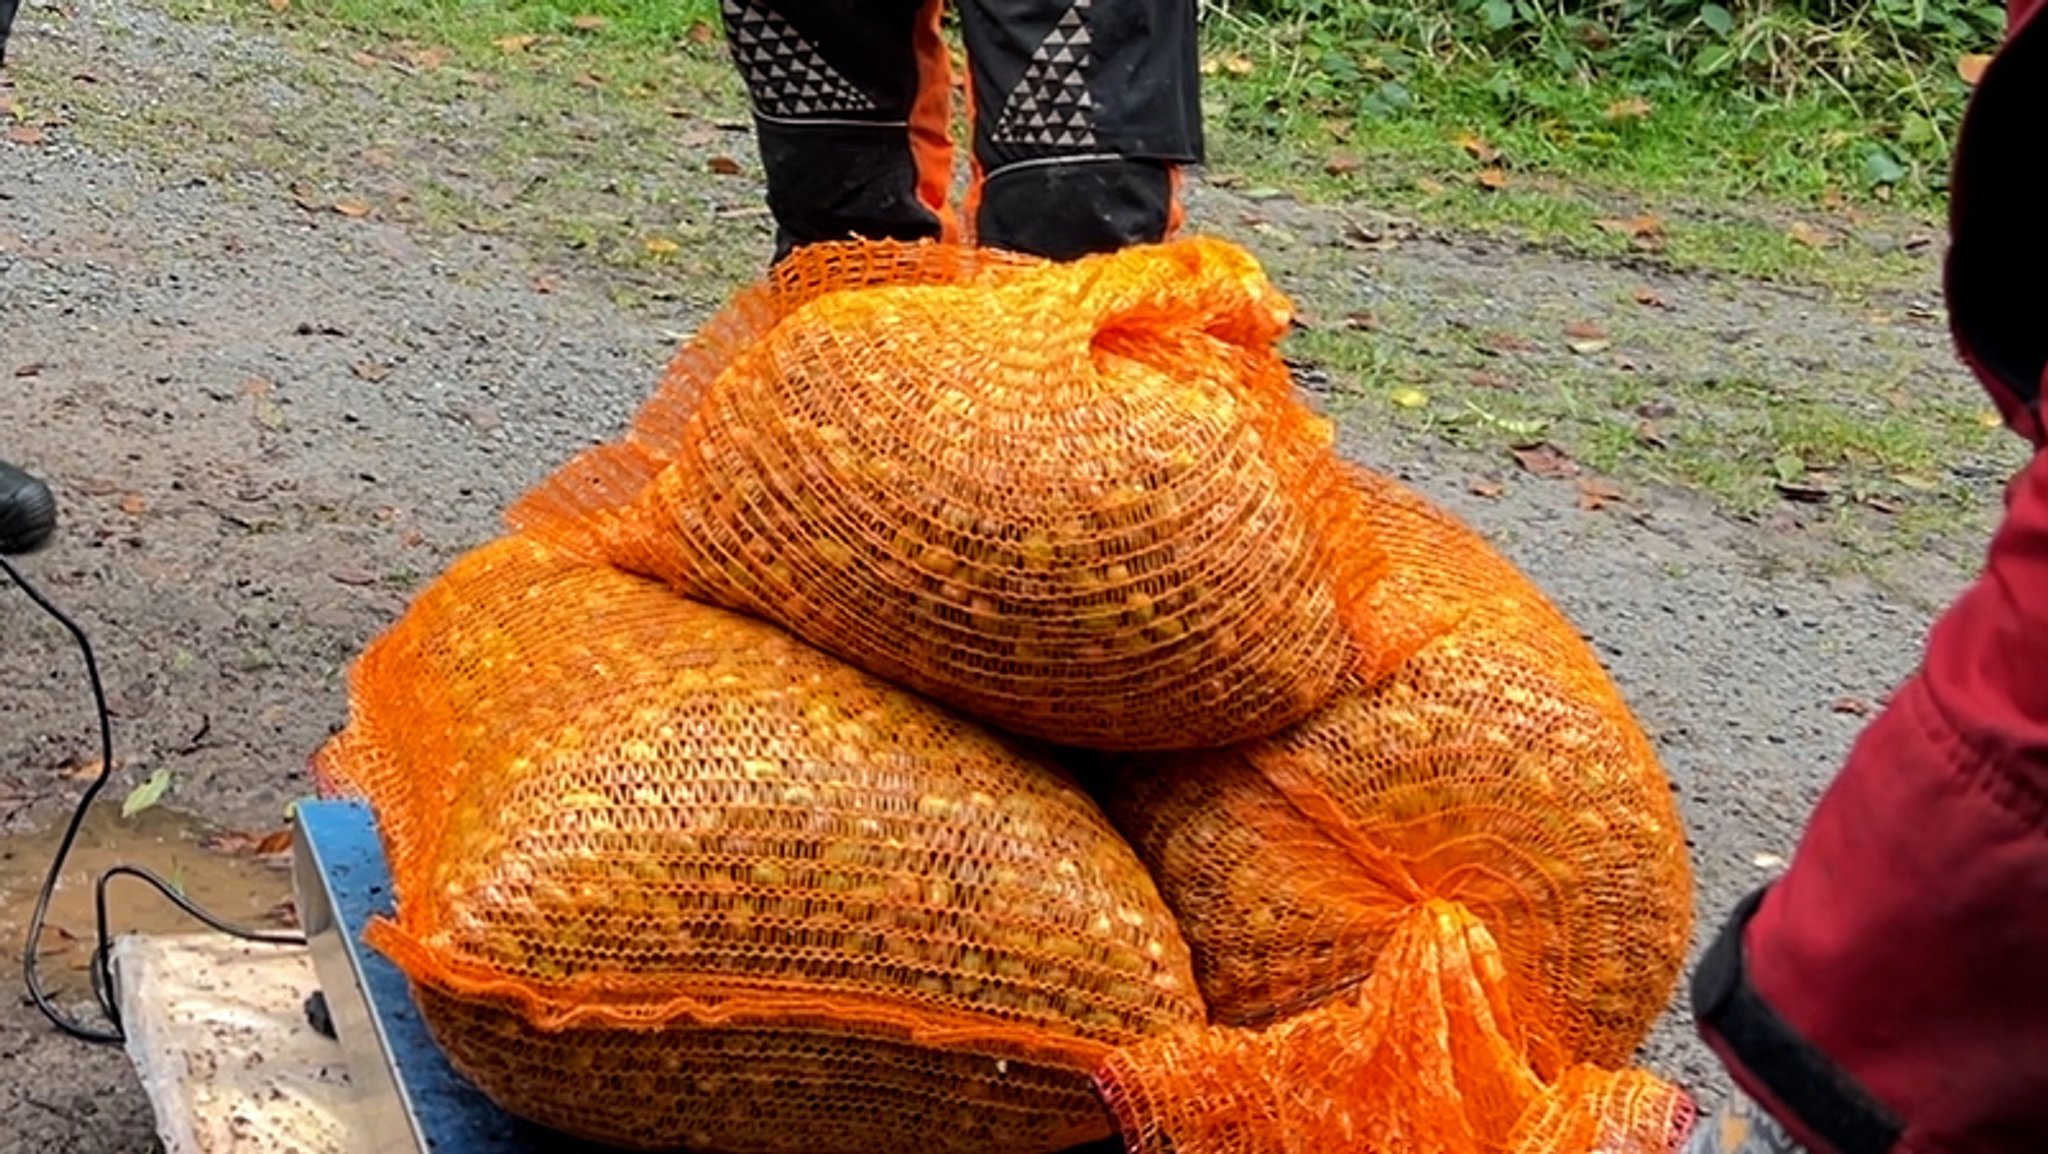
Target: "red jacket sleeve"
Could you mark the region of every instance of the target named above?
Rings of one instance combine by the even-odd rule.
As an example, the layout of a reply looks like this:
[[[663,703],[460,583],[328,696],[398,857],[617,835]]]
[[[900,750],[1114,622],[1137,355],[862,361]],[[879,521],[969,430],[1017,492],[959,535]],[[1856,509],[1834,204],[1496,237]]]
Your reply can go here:
[[[1740,1084],[1813,1152],[2031,1152],[2048,1150],[2048,722],[2048,453],[2043,453],[2017,479],[1985,573],[1935,627],[1923,665],[1859,742],[1816,811],[1785,877],[1739,910],[1694,976],[1694,1001],[1704,1034]]]
[[[1936,624],[1918,670],[1858,742],[1814,814],[1785,876],[1734,912],[1694,975],[1692,994],[1701,1030],[1739,1085],[1814,1154],[2029,1154],[2048,1150],[2048,452],[2038,452],[2009,489],[2007,510],[1979,579]],[[2040,385],[2048,357],[2048,296],[2038,286],[2048,263],[2048,206],[2040,188],[2039,127],[2048,120],[2048,18],[2038,15],[2045,0],[2016,0],[2009,12],[2010,39],[1980,81],[1960,135],[1951,189],[1951,234],[1946,288],[1956,347],[2014,430],[2041,446]]]

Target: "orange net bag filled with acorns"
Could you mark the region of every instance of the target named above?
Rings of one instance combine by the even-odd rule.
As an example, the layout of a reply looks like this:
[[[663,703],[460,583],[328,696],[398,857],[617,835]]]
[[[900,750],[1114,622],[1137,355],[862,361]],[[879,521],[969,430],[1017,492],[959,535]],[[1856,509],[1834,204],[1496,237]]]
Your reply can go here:
[[[369,936],[409,977],[428,1025],[457,1068],[507,1110],[563,1132],[637,1148],[809,1154],[1043,1154],[1111,1133],[1090,1075],[1115,1047],[1204,1019],[1185,944],[1149,876],[1092,801],[1062,772],[1033,753],[752,620],[683,599],[661,583],[585,563],[515,536],[459,559],[353,667],[351,722],[318,758],[321,779],[373,805],[392,870],[398,912]]]
[[[1383,668],[1387,655],[1359,619],[1384,558],[1348,500],[1329,425],[1297,403],[1275,343],[1289,327],[1289,306],[1248,254],[1219,240],[1192,239],[1058,264],[931,244],[833,244],[802,249],[716,319],[684,349],[625,440],[586,453],[521,502],[511,516],[518,528],[777,624],[857,666],[1017,734],[1103,750],[1204,748],[1273,733],[1321,706],[1354,670]]]
[[[1572,1072],[1626,1062],[1667,1003],[1691,932],[1691,873],[1670,787],[1648,742],[1590,649],[1540,591],[1469,529],[1393,481],[1361,472],[1356,481],[1391,570],[1374,594],[1382,631],[1413,651],[1388,677],[1357,680],[1314,717],[1266,741],[1119,768],[1106,806],[1156,876],[1195,952],[1198,980],[1217,1023],[1275,1029],[1160,1042],[1119,1059],[1110,1081],[1178,1154],[1317,1148],[1309,1103],[1371,1115],[1384,1137],[1408,1126],[1435,1139],[1363,1149],[1495,1150],[1536,1103],[1549,1113],[1528,1123],[1530,1134],[1574,1134],[1638,1117],[1634,1149],[1656,1150],[1678,1115],[1617,1092],[1647,1077]],[[1212,1109],[1196,1106],[1225,1067],[1265,1072],[1243,1083],[1256,1100],[1261,1077],[1289,1086],[1297,1105],[1274,1114],[1265,1100]],[[1446,1074],[1381,1085],[1401,1063],[1461,1063],[1488,1054],[1459,1080]],[[1510,1149],[1570,1152],[1571,1139]],[[1410,1030],[1427,1053],[1394,1044]],[[1438,947],[1478,937],[1463,953]]]

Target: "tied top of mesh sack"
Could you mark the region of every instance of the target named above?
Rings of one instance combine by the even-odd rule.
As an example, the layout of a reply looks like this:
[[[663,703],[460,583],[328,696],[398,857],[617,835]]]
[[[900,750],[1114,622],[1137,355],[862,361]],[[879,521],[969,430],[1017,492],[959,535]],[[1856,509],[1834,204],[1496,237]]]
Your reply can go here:
[[[1394,566],[1373,597],[1385,633],[1413,652],[1385,678],[1356,680],[1312,717],[1269,739],[1129,769],[1107,799],[1111,813],[1153,870],[1195,948],[1205,998],[1218,1021],[1263,1024],[1340,997],[1366,978],[1403,912],[1430,898],[1454,900],[1473,912],[1499,941],[1533,1062],[1546,1076],[1580,1060],[1612,1065],[1628,1056],[1663,1009],[1683,963],[1692,917],[1690,865],[1670,785],[1627,705],[1577,631],[1525,576],[1467,527],[1394,481],[1362,472],[1355,478],[1364,509]]]
[[[352,722],[321,757],[323,774],[372,801],[392,864],[399,917],[375,928],[372,940],[416,981],[449,995],[505,1006],[540,1028],[652,1028],[666,1023],[803,1024],[1087,1067],[1111,1045],[1203,1017],[1185,945],[1148,875],[1088,798],[1048,762],[754,621],[682,599],[662,586],[512,538],[463,557],[352,670]]]
[[[582,456],[513,509],[514,525],[780,625],[856,665],[1017,733],[1090,748],[1195,748],[1269,734],[1313,711],[1354,669],[1379,669],[1386,655],[1359,617],[1385,560],[1346,495],[1329,425],[1293,400],[1288,369],[1274,345],[1288,327],[1288,306],[1247,253],[1219,241],[1190,240],[1057,264],[922,245],[823,245],[800,251],[768,283],[743,296],[685,349],[626,440]]]

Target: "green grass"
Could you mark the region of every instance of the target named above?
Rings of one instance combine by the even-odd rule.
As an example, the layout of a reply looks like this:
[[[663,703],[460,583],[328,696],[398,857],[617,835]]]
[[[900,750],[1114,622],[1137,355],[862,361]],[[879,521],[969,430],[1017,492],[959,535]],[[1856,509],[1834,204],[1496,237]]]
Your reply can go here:
[[[1654,78],[1580,74],[1483,58],[1403,63],[1396,81],[1368,47],[1308,43],[1294,25],[1223,18],[1213,21],[1206,82],[1214,161],[1223,170],[1330,202],[1362,202],[1451,227],[1499,233],[1592,255],[1634,254],[1673,267],[1814,284],[1853,293],[1898,287],[1921,272],[1898,251],[1907,237],[1939,231],[1943,172],[1934,160],[1901,161],[1851,103],[1825,91],[1772,101]],[[1664,227],[1655,251],[1643,252],[1599,222],[1655,214]],[[1359,79],[1335,85],[1311,58],[1319,53],[1325,64],[1344,59]],[[1959,81],[1944,97],[1960,109],[1963,93]],[[1391,107],[1380,94],[1389,85],[1401,94]]]
[[[1655,78],[1579,74],[1469,54],[1443,61],[1418,60],[1391,46],[1334,41],[1301,18],[1272,21],[1212,10],[1205,45],[1212,166],[1224,181],[1277,185],[1314,203],[1363,203],[1449,228],[1494,233],[1590,255],[1627,255],[1669,265],[1862,293],[1907,285],[1925,269],[1898,251],[1903,238],[1935,231],[1940,205],[1937,168],[1916,160],[1904,165],[1849,102],[1819,87],[1792,99],[1768,100]],[[522,86],[526,98],[558,103],[591,94],[610,114],[649,104],[740,117],[745,107],[723,60],[715,4],[702,0],[655,6],[636,0],[299,0],[281,23],[399,42],[399,57],[490,74]],[[1647,213],[1658,216],[1663,232],[1649,251],[1600,224]],[[189,9],[264,14],[254,0],[177,0]],[[1506,179],[1498,189],[1476,183],[1487,168]],[[1960,106],[1961,83],[1939,95]]]
[[[1789,508],[1780,484],[1824,491],[1829,498],[1817,506],[1800,506],[1806,520],[1831,527],[1850,555],[1870,560],[1900,549],[1934,548],[1987,515],[1993,497],[1982,478],[2002,475],[2018,461],[2019,448],[1985,404],[1959,390],[1938,393],[1904,382],[1861,381],[1826,369],[1766,382],[1748,376],[1714,377],[1699,370],[1654,377],[1619,371],[1602,358],[1561,357],[1539,351],[1490,357],[1463,346],[1426,340],[1410,343],[1336,327],[1319,327],[1296,335],[1293,354],[1333,372],[1338,385],[1325,407],[1351,424],[1392,429],[1465,448],[1476,456],[1475,480],[1512,477],[1518,470],[1510,450],[1544,443],[1560,448],[1589,475],[1620,479],[1625,489],[1647,484],[1701,492],[1734,516],[1754,518]],[[1405,330],[1407,318],[1395,316],[1387,327]]]

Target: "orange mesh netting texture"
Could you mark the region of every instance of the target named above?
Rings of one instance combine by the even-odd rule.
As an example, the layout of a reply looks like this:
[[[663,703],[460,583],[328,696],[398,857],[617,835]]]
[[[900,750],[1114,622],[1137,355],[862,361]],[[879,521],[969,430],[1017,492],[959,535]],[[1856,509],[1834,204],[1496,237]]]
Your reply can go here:
[[[805,646],[768,625],[685,600],[666,587],[511,537],[461,558],[353,668],[351,724],[319,757],[322,778],[369,799],[377,814],[398,894],[397,921],[376,924],[371,940],[411,977],[430,1026],[459,1069],[508,1110],[569,1133],[645,1149],[682,1146],[726,1152],[1049,1151],[1110,1132],[1089,1075],[1114,1047],[1204,1020],[1187,948],[1150,877],[1094,804],[1065,775],[1030,752]]]
[[[1405,912],[1426,899],[1450,899],[1471,912],[1499,942],[1515,1015],[1537,1072],[1548,1077],[1579,1061],[1611,1066],[1627,1059],[1667,1003],[1691,930],[1691,881],[1684,840],[1668,782],[1648,742],[1589,647],[1539,591],[1472,531],[1390,480],[1360,474],[1364,508],[1392,566],[1374,595],[1383,633],[1442,626],[1386,678],[1356,681],[1318,714],[1275,737],[1225,751],[1178,755],[1122,772],[1106,802],[1157,878],[1196,953],[1198,976],[1213,1017],[1230,1024],[1261,1024],[1315,1006],[1365,981]]]
[[[1433,899],[1413,907],[1395,922],[1371,978],[1351,994],[1261,1032],[1234,1028],[1181,1031],[1118,1052],[1098,1079],[1131,1154],[1322,1154],[1327,1151],[1391,1154],[1668,1154],[1684,1136],[1692,1121],[1692,1105],[1682,1092],[1645,1074],[1574,1066],[1547,1085],[1526,1062],[1501,952],[1478,919],[1457,904]]]
[[[853,664],[1019,734],[1102,749],[1195,749],[1271,734],[1325,703],[1354,668],[1380,669],[1385,655],[1359,617],[1385,562],[1349,496],[1328,424],[1295,402],[1275,343],[1289,325],[1289,306],[1247,253],[1219,241],[1192,239],[1058,265],[937,245],[820,245],[797,253],[763,286],[743,296],[684,350],[625,441],[582,456],[512,511],[515,525],[708,600],[774,621]]]

